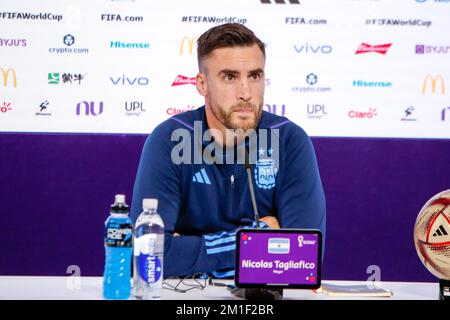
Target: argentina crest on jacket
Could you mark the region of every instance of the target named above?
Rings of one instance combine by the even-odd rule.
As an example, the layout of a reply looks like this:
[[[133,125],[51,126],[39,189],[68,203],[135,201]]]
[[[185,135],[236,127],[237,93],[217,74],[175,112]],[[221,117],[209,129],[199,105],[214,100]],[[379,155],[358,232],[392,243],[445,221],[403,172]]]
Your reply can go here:
[[[268,158],[263,159],[259,159],[256,163],[256,167],[254,170],[254,175],[256,184],[259,188],[266,189],[272,189],[276,184],[276,176],[278,169],[276,166],[275,160]]]

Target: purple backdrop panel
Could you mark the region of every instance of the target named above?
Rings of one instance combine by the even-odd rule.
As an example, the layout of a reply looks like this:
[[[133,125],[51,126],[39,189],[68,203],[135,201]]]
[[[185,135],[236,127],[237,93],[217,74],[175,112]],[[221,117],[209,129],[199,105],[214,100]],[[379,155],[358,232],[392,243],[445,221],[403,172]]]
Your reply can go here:
[[[67,266],[78,265],[83,276],[97,276],[102,274],[104,261],[103,236],[103,224],[116,193],[126,193],[129,204],[142,146],[146,137],[142,135],[72,135],[0,134],[0,190],[1,212],[4,223],[0,248],[4,254],[0,262],[0,275],[66,275]],[[323,279],[365,280],[371,275],[366,273],[368,266],[377,265],[381,270],[381,280],[436,281],[422,265],[416,254],[413,242],[413,226],[420,207],[434,194],[450,187],[450,140],[351,139],[347,138],[313,138],[327,200],[327,232],[323,273]]]

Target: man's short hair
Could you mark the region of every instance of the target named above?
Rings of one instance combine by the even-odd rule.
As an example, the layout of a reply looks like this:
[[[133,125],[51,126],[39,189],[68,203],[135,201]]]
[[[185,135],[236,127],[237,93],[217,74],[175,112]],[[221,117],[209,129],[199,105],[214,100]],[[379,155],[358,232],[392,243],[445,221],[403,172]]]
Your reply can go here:
[[[245,47],[257,44],[265,58],[265,45],[253,32],[242,24],[234,23],[226,23],[228,24],[219,25],[208,30],[199,37],[197,41],[197,53],[199,68],[202,60],[210,54],[216,49],[230,47]]]

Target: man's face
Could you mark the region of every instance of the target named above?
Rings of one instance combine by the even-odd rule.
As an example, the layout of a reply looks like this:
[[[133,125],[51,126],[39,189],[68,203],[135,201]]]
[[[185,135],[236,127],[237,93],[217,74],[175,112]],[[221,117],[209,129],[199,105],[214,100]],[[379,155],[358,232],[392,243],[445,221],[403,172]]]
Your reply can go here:
[[[221,125],[229,129],[243,129],[244,131],[256,128],[262,113],[264,91],[265,87],[265,77],[264,72],[265,58],[258,45],[254,45],[245,47],[221,48],[215,50],[201,62],[201,68],[200,72],[197,76],[197,86],[199,93],[205,97],[206,108],[209,108],[214,118],[212,123]]]

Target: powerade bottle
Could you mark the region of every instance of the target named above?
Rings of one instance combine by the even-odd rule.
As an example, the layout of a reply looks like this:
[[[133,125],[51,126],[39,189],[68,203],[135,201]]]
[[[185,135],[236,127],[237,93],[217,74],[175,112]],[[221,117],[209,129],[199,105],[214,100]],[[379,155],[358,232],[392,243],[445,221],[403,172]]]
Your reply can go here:
[[[132,240],[133,226],[132,221],[129,216],[129,209],[125,202],[125,195],[119,194],[115,196],[115,203],[111,205],[110,211],[110,215],[105,222],[104,242],[105,248],[105,263],[103,285],[103,294],[105,299],[127,299],[130,297],[131,285],[131,268]]]
[[[134,299],[160,299],[162,295],[163,267],[164,237],[164,225],[160,216],[157,212],[158,199],[143,199],[143,211],[137,219],[135,226],[134,243],[134,272],[133,293]]]

